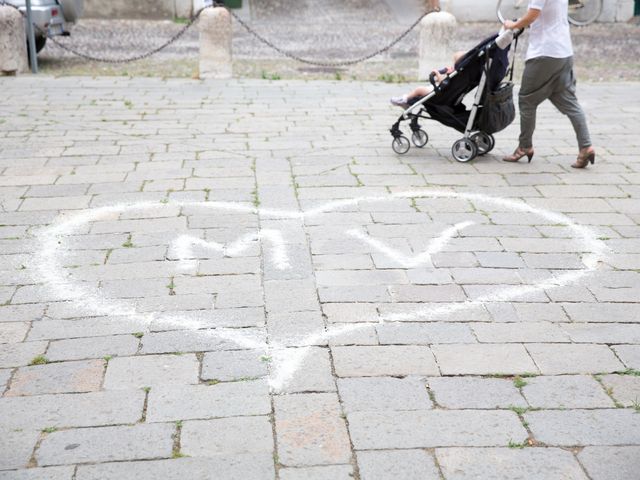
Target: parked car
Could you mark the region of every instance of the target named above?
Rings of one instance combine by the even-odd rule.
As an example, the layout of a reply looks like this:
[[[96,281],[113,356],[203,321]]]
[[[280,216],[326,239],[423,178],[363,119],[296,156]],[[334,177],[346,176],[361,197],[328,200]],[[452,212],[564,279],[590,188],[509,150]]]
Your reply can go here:
[[[35,43],[37,52],[43,49],[46,43],[47,35],[59,35],[68,36],[72,27],[79,19],[83,13],[84,4],[83,0],[31,0],[33,22],[37,27],[35,34]],[[19,8],[19,10],[26,13],[26,0],[4,0],[7,2]]]

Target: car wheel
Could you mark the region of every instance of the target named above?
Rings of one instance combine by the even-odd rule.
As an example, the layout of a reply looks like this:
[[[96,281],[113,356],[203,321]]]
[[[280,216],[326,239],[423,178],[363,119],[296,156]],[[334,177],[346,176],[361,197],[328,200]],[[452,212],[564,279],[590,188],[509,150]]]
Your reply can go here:
[[[43,36],[36,36],[35,38],[35,42],[36,52],[38,53],[44,48],[46,44],[47,38]]]

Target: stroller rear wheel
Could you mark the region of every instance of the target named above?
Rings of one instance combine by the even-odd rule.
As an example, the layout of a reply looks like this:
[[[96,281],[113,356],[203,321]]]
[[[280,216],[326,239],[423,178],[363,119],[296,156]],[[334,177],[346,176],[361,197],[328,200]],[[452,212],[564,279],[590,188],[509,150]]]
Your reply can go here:
[[[483,155],[490,152],[494,148],[495,144],[495,140],[493,136],[484,132],[477,132],[471,136],[471,140],[475,143],[478,149],[478,155]]]
[[[392,148],[394,152],[401,155],[407,153],[410,148],[410,143],[408,138],[403,135],[395,137],[392,143]]]
[[[475,142],[468,138],[462,138],[454,143],[452,149],[452,154],[455,159],[459,162],[465,163],[470,161],[474,159],[478,154],[478,148]]]
[[[427,144],[429,140],[428,134],[423,130],[421,129],[417,129],[419,130],[414,131],[412,135],[412,140],[414,145],[419,148],[422,148],[427,145]]]

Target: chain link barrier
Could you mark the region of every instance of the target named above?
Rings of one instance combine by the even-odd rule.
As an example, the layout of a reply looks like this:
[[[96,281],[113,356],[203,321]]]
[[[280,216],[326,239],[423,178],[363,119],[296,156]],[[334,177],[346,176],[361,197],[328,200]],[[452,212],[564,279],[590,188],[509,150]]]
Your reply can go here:
[[[4,1],[0,1],[0,6],[6,6],[14,9],[18,11],[20,14],[24,16],[24,13],[16,6],[10,3]]]
[[[425,17],[432,13],[440,11],[440,8],[433,8],[423,14],[403,32],[389,43],[376,51],[352,60],[324,62],[307,59],[288,51],[276,45],[255,30],[235,12],[222,4],[215,3],[201,9],[175,34],[165,43],[147,52],[122,59],[99,57],[79,51],[58,40],[53,36],[44,31],[39,26],[34,25],[37,31],[61,49],[74,55],[90,61],[113,64],[121,64],[134,62],[148,58],[165,49],[177,41],[197,22],[203,11],[209,8],[225,8],[230,14],[246,31],[260,42],[285,57],[298,62],[314,66],[333,68],[351,66],[363,62],[387,52],[401,41],[414,30]],[[24,17],[24,13],[15,5],[0,0],[0,6],[8,6],[18,10]]]
[[[191,18],[187,24],[186,24],[165,43],[147,52],[129,57],[120,59],[97,57],[77,50],[57,40],[54,36],[48,35],[38,27],[36,27],[38,31],[45,34],[50,41],[60,48],[72,54],[87,60],[103,63],[116,64],[122,64],[134,62],[148,58],[165,49],[180,39],[196,22],[201,14],[204,10],[204,8],[197,12],[195,16]]]
[[[306,59],[283,49],[277,46],[250,27],[247,23],[234,12],[228,9],[233,17],[245,30],[259,41],[269,47],[273,50],[286,57],[301,63],[322,67],[332,67],[330,68],[343,67],[358,64],[382,54],[388,51],[401,41],[429,14],[440,11],[440,8],[433,8],[423,14],[407,29],[387,45],[371,53],[356,59],[350,60],[329,62],[325,62]]]
[[[103,63],[118,64],[129,63],[145,59],[165,49],[180,39],[196,22],[201,14],[205,9],[211,7],[206,7],[201,9],[175,34],[165,43],[147,52],[127,58],[120,59],[97,57],[77,50],[61,42],[52,35],[49,34],[37,25],[34,24],[34,27],[41,36],[45,37],[61,49],[81,58],[92,61]],[[0,0],[0,6],[8,6],[20,12],[24,18],[25,13],[20,10],[18,6]]]

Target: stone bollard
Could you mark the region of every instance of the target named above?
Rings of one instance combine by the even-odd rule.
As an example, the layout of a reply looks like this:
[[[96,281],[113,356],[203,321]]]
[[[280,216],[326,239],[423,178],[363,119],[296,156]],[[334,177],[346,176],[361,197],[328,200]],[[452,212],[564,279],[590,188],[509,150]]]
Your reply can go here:
[[[602,22],[626,22],[633,18],[634,8],[634,0],[616,0],[614,1],[604,2],[602,11],[597,21]]]
[[[181,18],[190,18],[194,10],[193,9],[193,0],[175,0],[175,16]]]
[[[433,70],[446,66],[452,65],[453,61],[454,48],[452,42],[457,24],[456,19],[452,14],[445,12],[436,12],[430,14],[423,18],[420,24],[419,57],[419,79],[427,79]]]
[[[231,54],[232,38],[232,26],[230,13],[224,8],[217,7],[215,8],[208,8],[203,11],[200,16],[200,54],[199,73],[201,79],[224,79],[232,77],[232,58]]]
[[[0,6],[0,75],[13,75],[28,71],[27,42],[26,43],[25,24],[23,17],[16,9],[4,6]]]

